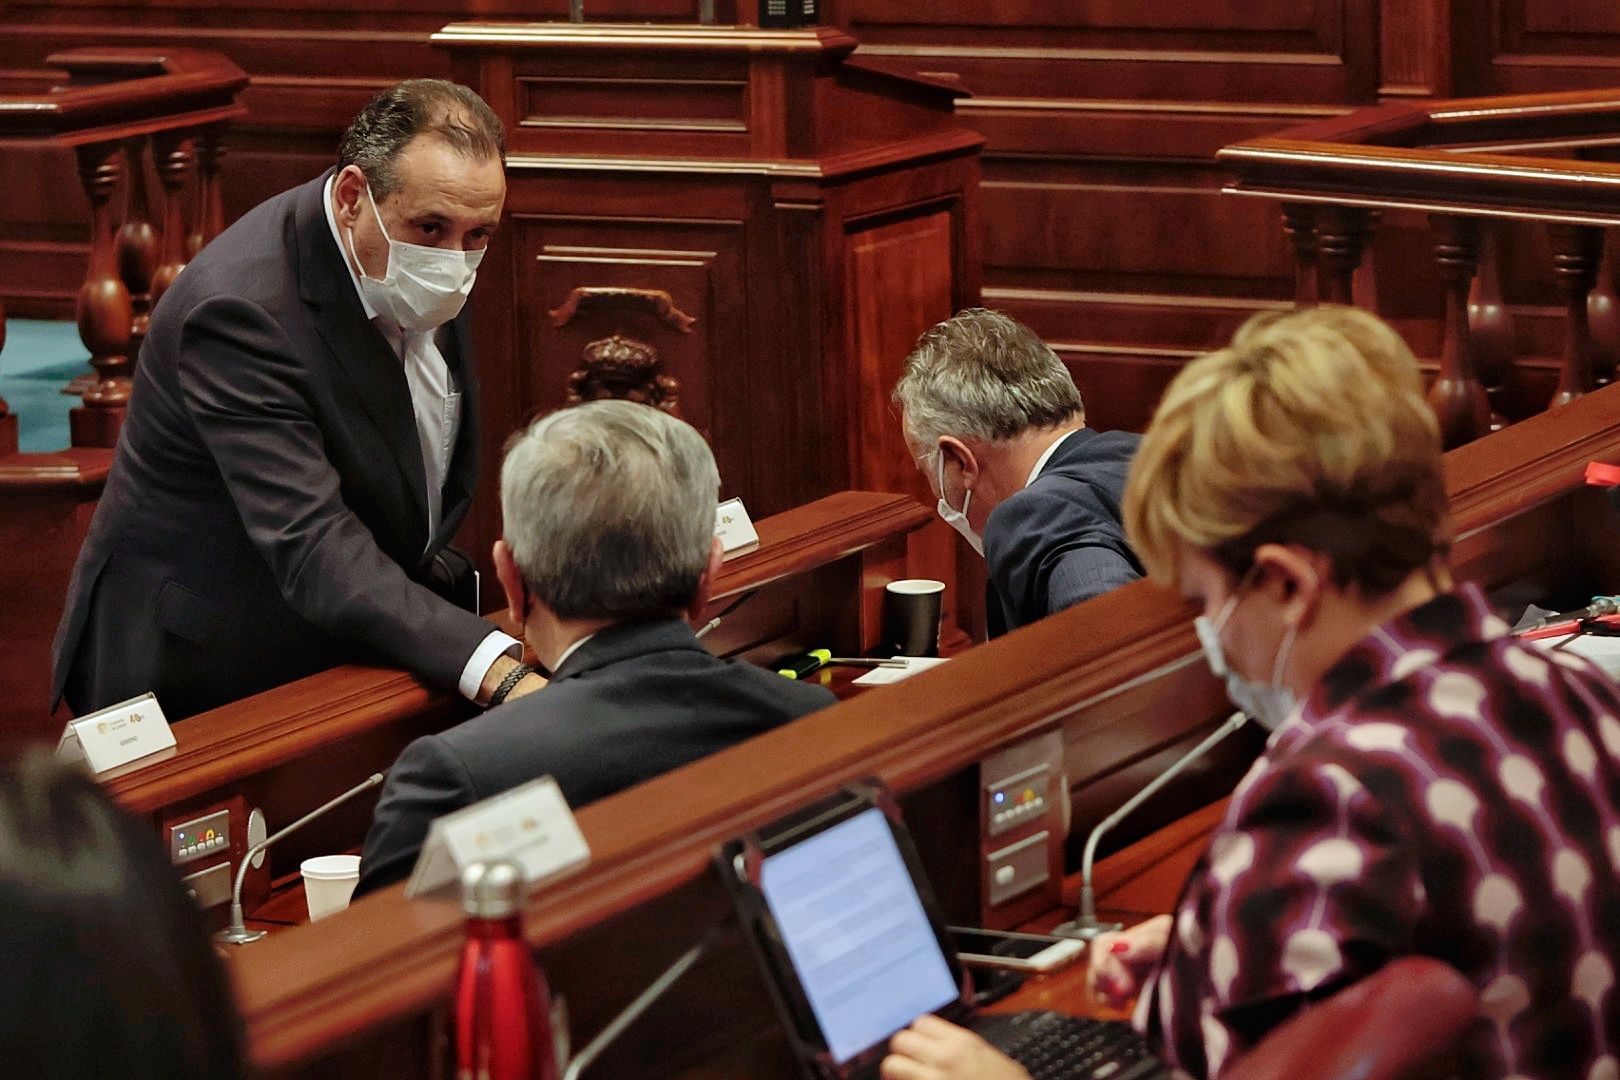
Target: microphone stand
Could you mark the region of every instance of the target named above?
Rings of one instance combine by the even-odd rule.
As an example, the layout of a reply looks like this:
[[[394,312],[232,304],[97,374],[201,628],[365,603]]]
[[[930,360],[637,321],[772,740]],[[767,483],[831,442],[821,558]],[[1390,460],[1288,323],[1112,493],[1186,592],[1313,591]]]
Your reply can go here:
[[[714,927],[651,983],[616,1016],[571,1060],[561,1080],[577,1080],[621,1034],[688,972],[720,937],[723,927]]]
[[[216,942],[240,945],[258,940],[266,935],[265,930],[250,930],[246,928],[241,896],[246,870],[256,856],[288,834],[350,799],[381,784],[384,778],[383,773],[374,773],[366,780],[295,821],[252,847],[245,853],[237,871],[232,897],[230,926],[214,935]]]
[[[1117,824],[1209,750],[1241,727],[1249,719],[1243,712],[1234,712],[1201,742],[1103,820],[1091,833],[1084,848],[1081,868],[1082,882],[1077,917],[1054,928],[1051,933],[1056,936],[1080,939],[1089,942],[1101,934],[1123,928],[1121,923],[1099,921],[1096,916],[1092,874],[1096,846],[1101,836]]]

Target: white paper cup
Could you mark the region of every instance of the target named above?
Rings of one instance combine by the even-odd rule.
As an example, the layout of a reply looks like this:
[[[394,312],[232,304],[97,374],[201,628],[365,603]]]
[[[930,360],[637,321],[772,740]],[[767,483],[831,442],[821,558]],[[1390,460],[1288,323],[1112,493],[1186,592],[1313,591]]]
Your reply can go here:
[[[300,867],[304,885],[310,920],[316,921],[342,910],[348,906],[358,880],[360,860],[359,855],[326,855],[303,860]]]

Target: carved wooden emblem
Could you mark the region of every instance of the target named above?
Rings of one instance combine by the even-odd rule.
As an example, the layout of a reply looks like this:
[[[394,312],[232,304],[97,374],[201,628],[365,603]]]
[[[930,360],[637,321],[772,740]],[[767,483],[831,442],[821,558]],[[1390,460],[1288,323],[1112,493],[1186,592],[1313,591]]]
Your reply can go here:
[[[588,401],[611,399],[628,400],[652,406],[679,418],[679,381],[661,371],[661,361],[656,349],[644,342],[616,333],[609,337],[589,343],[583,352],[583,366],[569,375],[567,382],[566,405],[573,405]]]

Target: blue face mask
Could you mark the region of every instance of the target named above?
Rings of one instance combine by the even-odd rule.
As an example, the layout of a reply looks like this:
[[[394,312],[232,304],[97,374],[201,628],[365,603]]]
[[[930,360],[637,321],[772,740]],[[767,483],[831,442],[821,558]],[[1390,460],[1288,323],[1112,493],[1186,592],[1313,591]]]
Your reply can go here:
[[[1293,712],[1298,704],[1294,695],[1281,681],[1295,638],[1297,628],[1290,625],[1280,645],[1274,661],[1270,684],[1262,684],[1248,679],[1230,668],[1225,658],[1220,636],[1239,599],[1239,593],[1230,597],[1214,620],[1201,615],[1195,619],[1195,629],[1212,672],[1224,681],[1231,703],[1269,731],[1277,729]]]

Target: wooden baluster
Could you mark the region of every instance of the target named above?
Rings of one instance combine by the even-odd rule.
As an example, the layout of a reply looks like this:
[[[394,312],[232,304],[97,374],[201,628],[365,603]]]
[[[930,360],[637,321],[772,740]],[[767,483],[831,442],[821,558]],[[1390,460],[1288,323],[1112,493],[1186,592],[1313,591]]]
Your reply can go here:
[[[80,178],[91,205],[91,245],[86,279],[78,293],[76,311],[81,340],[89,350],[99,381],[84,394],[84,405],[69,413],[73,445],[79,447],[114,447],[130,392],[128,348],[133,315],[130,293],[119,275],[110,216],[110,200],[122,177],[123,148],[117,143],[100,143],[77,147]]]
[[[127,180],[124,219],[116,234],[115,245],[119,275],[131,296],[132,318],[126,352],[129,357],[137,356],[149,324],[151,304],[157,299],[151,290],[153,275],[157,265],[158,237],[151,221],[151,207],[146,179],[144,138],[127,141],[124,147],[124,161]]]
[[[1329,205],[1322,208],[1317,217],[1318,298],[1321,303],[1353,304],[1353,277],[1372,234],[1372,217],[1369,211],[1361,207]]]
[[[1470,342],[1469,292],[1479,261],[1479,223],[1477,219],[1436,214],[1430,217],[1435,236],[1434,251],[1446,293],[1445,335],[1439,374],[1428,395],[1439,422],[1444,448],[1451,450],[1490,431],[1491,412],[1485,387],[1476,375]]]
[[[173,283],[187,263],[186,251],[190,238],[187,234],[183,202],[184,190],[196,159],[185,135],[171,132],[154,137],[154,154],[164,194],[161,262],[152,278],[151,293],[154,304]]]
[[[1284,204],[1282,212],[1284,230],[1291,243],[1295,258],[1295,300],[1297,308],[1311,307],[1317,303],[1318,245],[1316,230],[1316,206],[1308,204]]]
[[[0,395],[0,456],[17,453],[18,449],[18,421],[16,416],[10,412],[8,404]],[[3,352],[6,333],[6,324],[4,306],[0,303],[0,352]]]
[[[1592,349],[1591,353],[1594,381],[1598,387],[1606,386],[1614,380],[1617,366],[1620,362],[1620,299],[1617,299],[1614,278],[1614,259],[1609,235],[1606,230],[1599,256],[1601,261],[1596,286],[1588,298],[1588,319]]]
[[[1565,299],[1567,324],[1560,381],[1548,408],[1565,404],[1595,389],[1591,355],[1591,341],[1587,313],[1588,296],[1594,285],[1601,258],[1604,232],[1598,227],[1563,224],[1549,226],[1558,286]]]
[[[195,156],[200,167],[196,191],[195,216],[185,250],[187,260],[195,257],[205,244],[224,230],[224,218],[221,175],[223,159],[225,155],[224,138],[226,129],[223,124],[201,129],[194,138]]]
[[[1496,407],[1496,398],[1503,394],[1516,356],[1516,334],[1511,313],[1501,296],[1499,226],[1493,222],[1482,230],[1480,249],[1480,267],[1470,292],[1468,313],[1471,351],[1475,367],[1492,401],[1491,431],[1498,430],[1507,423]]]

